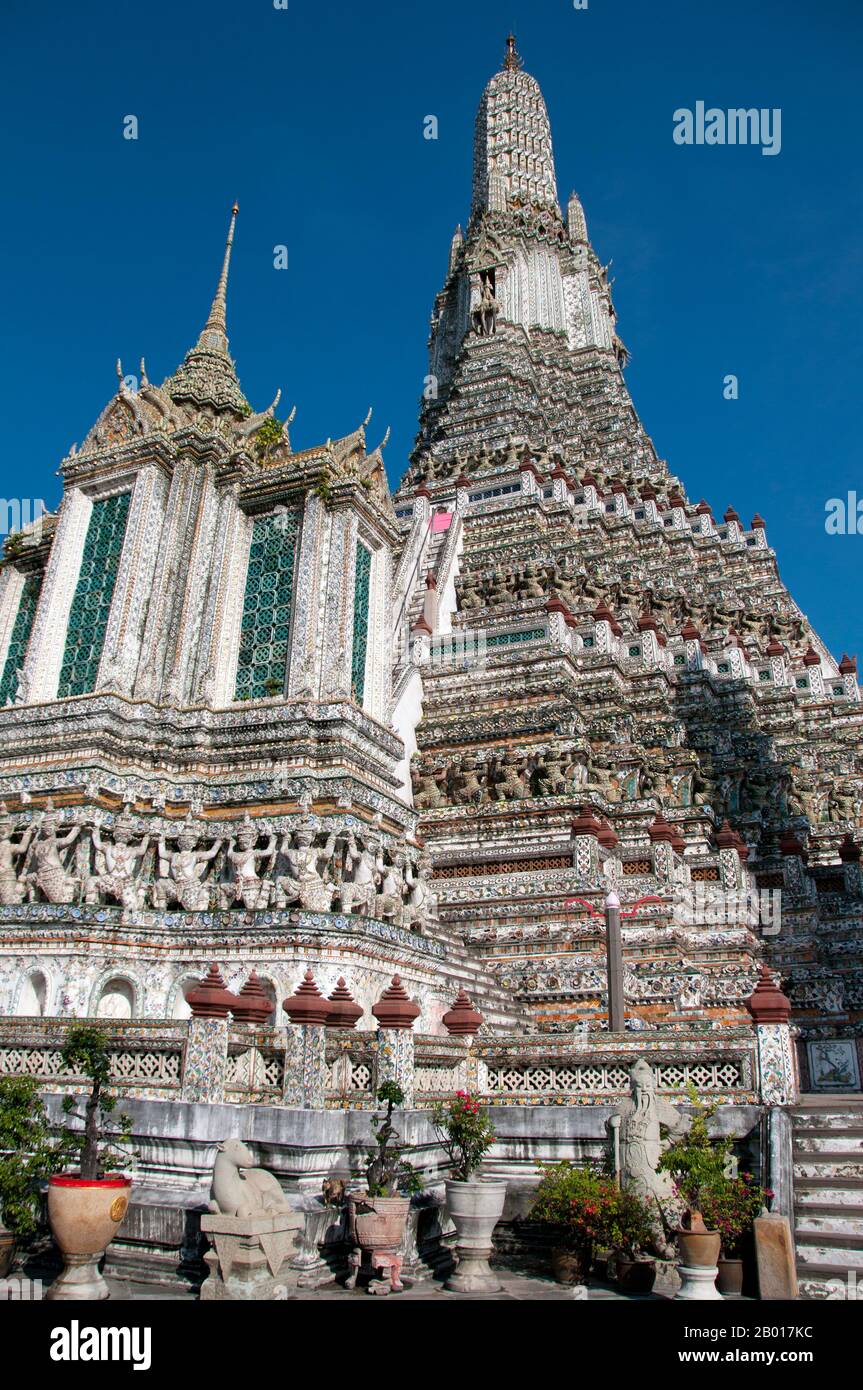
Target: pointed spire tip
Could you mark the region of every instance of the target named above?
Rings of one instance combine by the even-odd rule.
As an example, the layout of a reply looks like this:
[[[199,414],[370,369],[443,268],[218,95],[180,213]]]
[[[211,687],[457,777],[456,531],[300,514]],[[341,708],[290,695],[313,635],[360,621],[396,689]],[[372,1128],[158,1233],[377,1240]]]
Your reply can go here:
[[[503,64],[503,70],[517,71],[522,68],[522,60],[516,48],[516,40],[514,35],[511,31],[506,39],[507,49]]]

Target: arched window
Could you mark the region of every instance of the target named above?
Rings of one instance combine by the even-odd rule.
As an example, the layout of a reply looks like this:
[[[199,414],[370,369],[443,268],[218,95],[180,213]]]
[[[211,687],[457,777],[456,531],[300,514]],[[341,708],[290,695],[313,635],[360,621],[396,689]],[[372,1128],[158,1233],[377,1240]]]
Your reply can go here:
[[[101,1018],[118,1019],[131,1019],[134,1015],[135,998],[133,988],[129,981],[116,976],[107,982],[102,989],[96,1008],[96,1015]]]
[[[24,982],[19,996],[18,1014],[25,1016],[45,1016],[47,1000],[47,984],[44,974],[38,971],[33,971]]]

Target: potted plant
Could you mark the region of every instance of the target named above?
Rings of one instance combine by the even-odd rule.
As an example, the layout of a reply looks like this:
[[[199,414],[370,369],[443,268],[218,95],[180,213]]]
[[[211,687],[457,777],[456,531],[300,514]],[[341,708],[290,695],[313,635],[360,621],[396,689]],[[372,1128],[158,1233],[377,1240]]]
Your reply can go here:
[[[354,1250],[349,1258],[350,1272],[346,1287],[355,1288],[363,1251],[370,1253],[373,1267],[389,1269],[391,1289],[402,1290],[400,1278],[401,1259],[398,1254],[404,1235],[411,1195],[421,1188],[420,1178],[404,1155],[406,1146],[395,1142],[399,1136],[392,1122],[394,1108],[404,1104],[404,1092],[394,1080],[383,1082],[376,1094],[378,1101],[386,1104],[385,1112],[375,1116],[372,1127],[377,1146],[370,1151],[365,1190],[348,1194],[348,1236]]]
[[[502,1286],[489,1267],[493,1231],[502,1213],[506,1194],[506,1180],[482,1180],[474,1176],[495,1137],[494,1125],[483,1113],[478,1099],[461,1089],[448,1101],[437,1102],[432,1108],[432,1119],[451,1165],[451,1176],[445,1179],[447,1208],[456,1230],[456,1271],[446,1280],[445,1288],[459,1292],[495,1292]]]
[[[109,1297],[109,1290],[98,1265],[127,1212],[131,1179],[118,1172],[130,1157],[110,1147],[117,1137],[127,1140],[132,1124],[127,1116],[120,1116],[114,1125],[104,1120],[116,1107],[116,1099],[105,1090],[111,1079],[107,1037],[101,1029],[87,1024],[70,1028],[61,1053],[65,1069],[86,1076],[91,1082],[84,1108],[82,1131],[70,1131],[68,1137],[80,1155],[76,1171],[49,1177],[48,1212],[54,1238],[65,1259],[64,1271],[48,1290],[46,1298],[58,1300],[100,1300]],[[75,1115],[77,1097],[64,1097],[63,1110],[68,1115]]]
[[[722,1297],[714,1288],[721,1240],[719,1232],[705,1225],[703,1210],[711,1190],[723,1183],[731,1145],[730,1139],[711,1140],[708,1131],[709,1121],[717,1108],[701,1101],[694,1086],[690,1084],[689,1096],[694,1112],[689,1130],[684,1137],[672,1144],[660,1157],[656,1170],[668,1172],[672,1177],[676,1194],[683,1204],[681,1223],[676,1233],[680,1252],[680,1269],[683,1285],[676,1296],[685,1299],[713,1299]]]
[[[563,1161],[554,1165],[546,1165],[541,1168],[542,1175],[530,1212],[531,1219],[547,1228],[551,1241],[551,1265],[558,1283],[580,1284],[585,1281],[592,1265],[595,1247],[607,1239],[608,1223],[618,1194],[613,1179],[587,1167],[581,1167]]]
[[[743,1249],[756,1217],[760,1214],[773,1194],[755,1182],[751,1174],[742,1173],[733,1178],[725,1178],[703,1194],[703,1215],[707,1224],[719,1232],[721,1245],[718,1269],[717,1287],[722,1294],[736,1296],[741,1294],[743,1285]]]
[[[0,1079],[0,1279],[9,1273],[17,1244],[35,1234],[38,1228],[41,1203],[40,1184],[67,1162],[71,1146],[67,1135],[56,1136],[50,1124],[40,1095],[39,1081],[29,1076],[7,1076]]]
[[[615,1278],[622,1291],[633,1294],[646,1294],[652,1290],[656,1275],[656,1265],[650,1254],[656,1236],[653,1214],[648,1202],[636,1191],[617,1189],[608,1211],[605,1238],[615,1253]]]

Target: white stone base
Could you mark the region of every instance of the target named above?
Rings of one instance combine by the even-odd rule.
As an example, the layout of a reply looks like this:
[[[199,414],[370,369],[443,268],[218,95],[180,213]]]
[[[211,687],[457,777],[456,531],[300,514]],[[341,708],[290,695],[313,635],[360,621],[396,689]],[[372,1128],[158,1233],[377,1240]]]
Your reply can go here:
[[[675,1299],[693,1301],[722,1301],[723,1297],[716,1288],[715,1281],[718,1275],[718,1266],[694,1267],[679,1265],[678,1269],[681,1279],[681,1287],[675,1295]]]

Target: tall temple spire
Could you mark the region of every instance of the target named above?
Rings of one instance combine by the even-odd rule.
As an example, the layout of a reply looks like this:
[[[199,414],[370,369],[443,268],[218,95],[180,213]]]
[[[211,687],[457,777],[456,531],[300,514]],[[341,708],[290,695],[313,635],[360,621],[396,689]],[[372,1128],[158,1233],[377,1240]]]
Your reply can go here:
[[[227,285],[238,205],[233,204],[224,256],[215,294],[206,323],[195,345],[188,353],[175,374],[164,383],[164,388],[173,400],[190,402],[197,407],[210,407],[218,411],[229,410],[235,415],[248,416],[250,407],[241,389],[229,351],[226,322],[226,303]]]
[[[521,58],[516,49],[514,36],[510,33],[502,68],[491,78],[482,96],[476,118],[474,148],[473,213],[475,217],[486,211],[502,212],[511,206],[548,207],[557,209],[557,192],[549,118],[541,90],[535,79],[523,70]]]
[[[236,219],[238,212],[238,204],[234,202],[232,209],[223,262],[215,294],[207,321],[198,341],[198,346],[217,351],[228,352],[228,346],[226,316],[226,301],[227,285]]]

